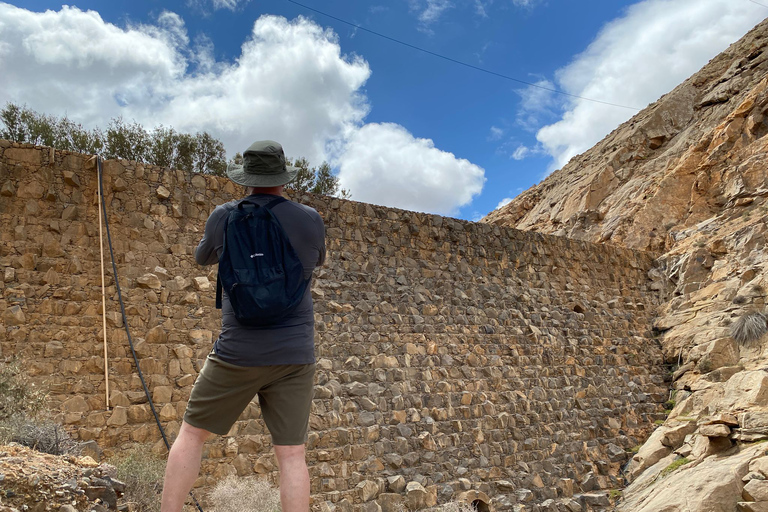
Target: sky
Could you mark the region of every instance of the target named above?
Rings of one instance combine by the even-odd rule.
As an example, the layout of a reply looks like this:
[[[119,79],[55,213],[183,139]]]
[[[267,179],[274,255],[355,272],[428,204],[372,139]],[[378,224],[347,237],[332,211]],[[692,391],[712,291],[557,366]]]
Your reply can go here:
[[[313,166],[328,161],[354,200],[477,221],[601,140],[617,126],[689,77],[768,15],[768,0],[322,0],[130,0],[56,2],[28,0],[0,4],[0,103],[24,104],[41,113],[67,117],[89,128],[106,126],[113,117],[136,121],[149,129],[161,125],[192,133],[206,130],[223,142],[230,158],[256,140],[271,139],[280,142],[290,158],[306,157]]]

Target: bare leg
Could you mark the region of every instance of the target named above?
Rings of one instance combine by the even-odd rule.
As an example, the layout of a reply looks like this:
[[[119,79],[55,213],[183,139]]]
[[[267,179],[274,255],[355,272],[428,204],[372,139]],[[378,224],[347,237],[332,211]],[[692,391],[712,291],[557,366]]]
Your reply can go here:
[[[170,451],[166,468],[161,507],[161,512],[181,512],[184,503],[200,471],[203,444],[212,433],[192,426],[183,421],[179,434]]]
[[[279,468],[279,482],[282,512],[309,512],[310,480],[305,458],[305,445],[275,445],[274,448]]]

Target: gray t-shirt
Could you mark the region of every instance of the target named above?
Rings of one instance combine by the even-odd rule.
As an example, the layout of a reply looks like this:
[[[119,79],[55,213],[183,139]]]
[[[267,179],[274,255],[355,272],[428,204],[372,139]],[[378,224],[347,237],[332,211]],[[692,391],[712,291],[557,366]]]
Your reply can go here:
[[[315,362],[314,349],[314,316],[310,288],[308,286],[301,303],[291,315],[277,324],[266,327],[254,327],[242,325],[236,319],[229,299],[225,291],[222,298],[222,330],[214,346],[215,353],[224,361],[243,366],[264,366],[294,364],[310,364]],[[323,264],[325,257],[325,232],[322,218],[313,208],[291,201],[285,201],[273,207],[272,211],[278,219],[303,265],[305,279],[310,278],[315,267]],[[207,220],[204,235],[195,252],[195,258],[198,264],[205,265],[217,264],[223,248],[223,235],[229,212],[243,199],[217,206]],[[267,194],[249,195],[249,200],[263,206],[277,196]]]

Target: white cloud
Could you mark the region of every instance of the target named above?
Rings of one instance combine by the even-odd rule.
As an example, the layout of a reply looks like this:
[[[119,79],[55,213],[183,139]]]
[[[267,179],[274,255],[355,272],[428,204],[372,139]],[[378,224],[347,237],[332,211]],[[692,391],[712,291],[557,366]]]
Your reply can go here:
[[[214,11],[222,9],[227,9],[234,12],[248,4],[252,0],[186,0],[186,5],[191,8],[195,9],[204,16],[207,16],[211,14],[211,9]]]
[[[498,141],[504,136],[505,132],[502,128],[499,128],[495,126],[491,126],[490,131],[490,133],[488,137],[488,140],[493,141]]]
[[[533,152],[529,148],[523,145],[519,145],[512,154],[511,158],[515,160],[523,160]]]
[[[220,9],[224,8],[229,9],[234,11],[238,5],[238,0],[213,0],[213,5],[214,9]],[[246,3],[248,2],[243,2]]]
[[[482,18],[488,18],[489,16],[486,8],[489,7],[493,0],[489,0],[486,4],[481,0],[475,0],[475,10],[476,14]]]
[[[534,132],[539,129],[545,122],[549,122],[554,119],[562,104],[562,100],[553,92],[556,88],[555,84],[548,80],[544,79],[540,79],[533,84],[524,89],[519,89],[515,91],[521,98],[520,106],[516,114],[516,123],[525,130],[530,132]]]
[[[570,64],[557,73],[557,81],[563,90],[571,94],[641,108],[654,101],[704,66],[708,61],[742,36],[765,16],[765,8],[749,2],[736,2],[732,0],[646,0],[630,7],[624,17],[615,20],[605,26],[591,45]],[[540,130],[537,137],[554,159],[554,168],[560,168],[572,157],[590,148],[619,124],[634,115],[634,111],[573,98],[561,120]]]
[[[120,116],[149,128],[162,124],[184,132],[208,131],[223,142],[231,155],[246,148],[256,139],[280,140],[290,157],[304,156],[314,165],[327,160],[340,167],[343,186],[351,191],[355,199],[423,211],[452,213],[481,191],[485,175],[481,168],[434,147],[432,141],[413,138],[404,128],[393,124],[362,125],[370,107],[361,90],[371,73],[368,63],[359,56],[343,55],[336,34],[303,17],[290,21],[278,16],[262,16],[256,21],[235,62],[215,61],[212,41],[202,38],[191,44],[183,20],[176,13],[162,12],[156,24],[121,28],[104,21],[97,12],[64,6],[61,10],[36,13],[0,2],[0,98],[47,114],[64,115],[89,127],[106,127],[110,118]],[[396,155],[391,148],[401,148]]]
[[[366,117],[369,107],[360,89],[370,75],[370,66],[360,57],[343,56],[335,34],[302,17],[292,21],[272,15],[258,18],[235,63],[214,62],[210,41],[191,49],[183,21],[176,13],[162,12],[157,24],[123,28],[104,22],[98,13],[65,6],[58,12],[35,13],[0,2],[0,97],[10,102],[25,103],[37,111],[69,117],[88,126],[105,126],[111,117],[122,116],[128,120],[134,119],[148,128],[161,124],[189,132],[207,130],[222,140],[231,153],[245,149],[253,140],[270,138],[281,141],[291,156],[304,156],[316,163],[328,158]],[[199,64],[195,74],[188,71],[193,64]]]
[[[447,215],[457,213],[457,208],[471,202],[474,196],[481,192],[485,179],[483,169],[465,160],[434,147],[433,140],[416,138],[400,125],[371,123],[364,126],[350,138],[349,144],[341,157],[339,177],[342,188],[351,189],[355,200]]]
[[[513,198],[511,198],[507,197],[507,198],[502,199],[494,209],[495,210],[497,210],[508,204],[512,201]]]
[[[444,12],[453,6],[452,0],[409,0],[410,10],[416,14],[421,25],[421,29],[425,31],[430,32],[429,26],[438,21]]]

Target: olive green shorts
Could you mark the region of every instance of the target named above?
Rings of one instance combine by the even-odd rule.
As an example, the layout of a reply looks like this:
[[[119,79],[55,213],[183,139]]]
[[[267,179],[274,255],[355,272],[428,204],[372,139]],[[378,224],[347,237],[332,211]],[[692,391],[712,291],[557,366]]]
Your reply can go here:
[[[310,409],[313,397],[313,388],[315,364],[248,367],[236,365],[223,361],[214,353],[210,353],[193,387],[184,418],[189,425],[221,435],[226,434],[254,397],[258,395],[262,415],[275,445],[300,445],[306,442]]]

